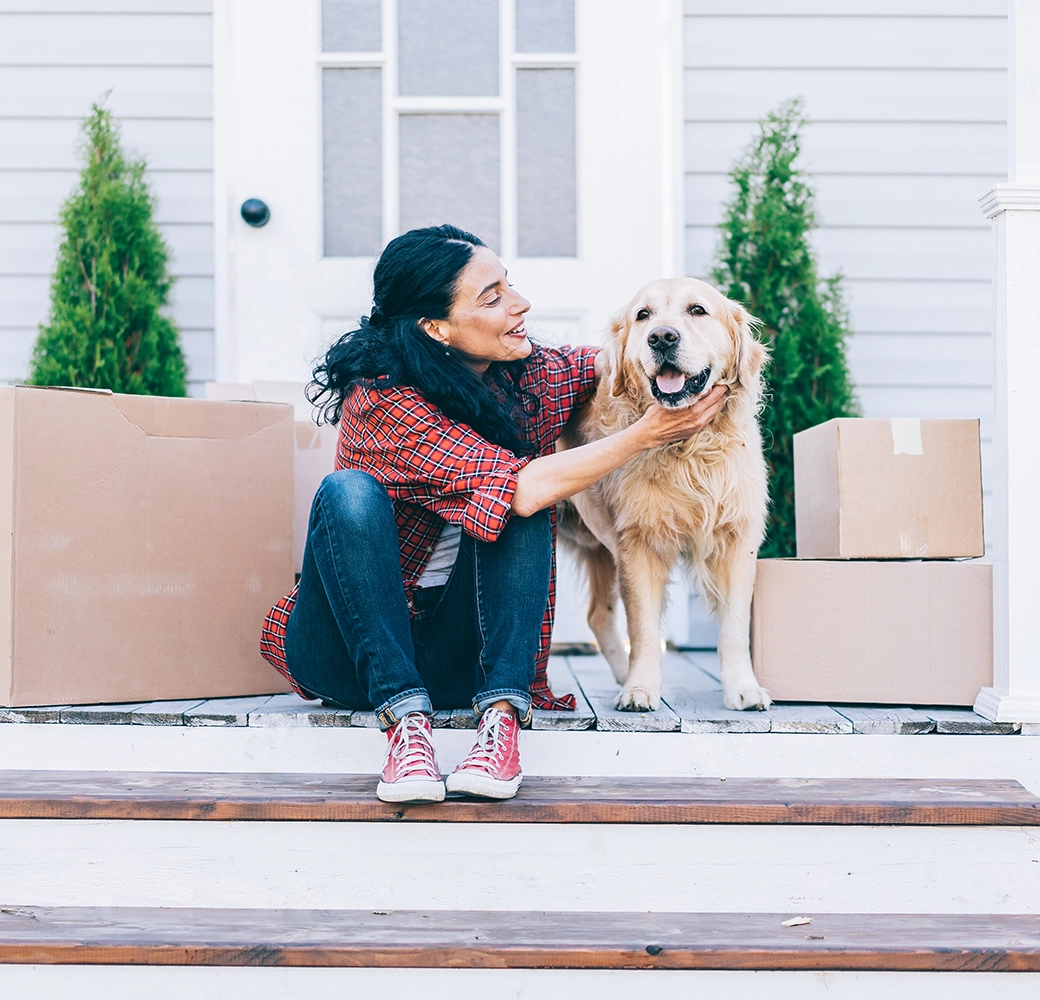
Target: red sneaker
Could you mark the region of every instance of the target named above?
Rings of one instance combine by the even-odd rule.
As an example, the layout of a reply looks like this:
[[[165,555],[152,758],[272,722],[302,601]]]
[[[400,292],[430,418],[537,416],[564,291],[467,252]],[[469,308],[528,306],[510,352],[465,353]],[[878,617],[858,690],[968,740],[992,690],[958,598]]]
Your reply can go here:
[[[432,739],[432,728],[429,718],[423,713],[416,712],[407,714],[387,731],[388,745],[381,779],[377,786],[377,797],[384,802],[441,802],[445,796],[445,786],[438,767]]]
[[[494,799],[506,799],[515,796],[522,780],[518,741],[520,722],[513,713],[489,707],[481,717],[474,746],[467,757],[446,780],[447,791]]]

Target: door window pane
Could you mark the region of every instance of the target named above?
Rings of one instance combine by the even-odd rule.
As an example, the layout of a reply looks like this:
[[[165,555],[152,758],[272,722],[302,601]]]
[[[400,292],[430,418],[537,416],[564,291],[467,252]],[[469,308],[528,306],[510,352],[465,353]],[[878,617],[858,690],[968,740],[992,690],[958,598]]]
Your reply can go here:
[[[398,0],[399,65],[399,94],[412,96],[496,96],[499,92],[499,0]]]
[[[382,242],[382,167],[381,70],[377,68],[359,68],[343,69],[327,68],[322,71],[323,83],[324,253],[326,257],[378,255]]]
[[[516,0],[516,51],[523,53],[566,53],[575,52],[574,0]]]
[[[324,52],[369,52],[381,50],[381,0],[322,0],[322,47]]]
[[[576,256],[576,198],[575,71],[571,69],[519,69],[516,81],[517,118],[517,171],[518,251],[520,256]]]
[[[474,233],[497,252],[500,243],[499,202],[500,172],[499,122],[496,114],[401,114],[400,119],[400,226],[402,231],[421,226],[450,223]]]

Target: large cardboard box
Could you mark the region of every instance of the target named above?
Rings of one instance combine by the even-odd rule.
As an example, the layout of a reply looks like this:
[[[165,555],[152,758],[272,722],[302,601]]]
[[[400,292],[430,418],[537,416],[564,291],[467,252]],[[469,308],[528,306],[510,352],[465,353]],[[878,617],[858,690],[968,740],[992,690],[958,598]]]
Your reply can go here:
[[[759,560],[752,612],[753,661],[757,678],[776,700],[932,705],[972,705],[981,688],[992,684],[992,565],[987,561],[843,561],[773,559]]]
[[[312,406],[305,396],[305,383],[266,381],[256,381],[252,383],[230,383],[206,382],[207,399],[236,400],[262,400],[292,404],[295,412],[294,531],[294,560],[296,574],[301,571],[313,498],[324,477],[334,471],[339,434],[338,426],[317,425],[312,416]]]
[[[797,550],[798,558],[871,559],[896,558],[973,558],[984,554],[979,422],[975,420],[861,419],[834,419],[794,435],[794,458]]]
[[[293,412],[289,406],[119,395],[106,392],[0,387],[0,704],[9,706],[143,701],[257,694],[288,690],[282,679],[259,655],[260,630],[265,612],[292,586]]]

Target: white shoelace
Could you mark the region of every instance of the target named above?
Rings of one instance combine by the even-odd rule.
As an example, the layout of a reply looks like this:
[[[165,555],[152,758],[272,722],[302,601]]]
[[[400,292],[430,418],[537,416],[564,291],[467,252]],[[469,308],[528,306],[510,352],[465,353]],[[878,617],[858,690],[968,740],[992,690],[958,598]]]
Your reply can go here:
[[[425,775],[440,777],[436,766],[434,749],[425,725],[425,717],[419,713],[408,713],[400,722],[395,736],[388,749],[388,754],[400,763],[402,773],[409,775],[419,772]]]
[[[504,759],[505,739],[502,729],[503,722],[510,714],[499,709],[489,708],[484,714],[476,743],[464,763],[467,767],[478,766],[492,772],[495,762],[500,763]]]

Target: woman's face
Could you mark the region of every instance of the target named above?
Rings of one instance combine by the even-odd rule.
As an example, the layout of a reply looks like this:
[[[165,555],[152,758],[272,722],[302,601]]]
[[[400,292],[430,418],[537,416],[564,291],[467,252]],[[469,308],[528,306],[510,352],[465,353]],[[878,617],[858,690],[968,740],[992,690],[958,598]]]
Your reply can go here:
[[[463,353],[469,366],[479,373],[483,373],[491,362],[517,360],[528,356],[532,349],[524,324],[524,318],[531,304],[509,285],[506,271],[496,254],[485,247],[476,247],[470,260],[459,276],[455,298],[448,320],[424,320],[424,330],[435,339]]]

